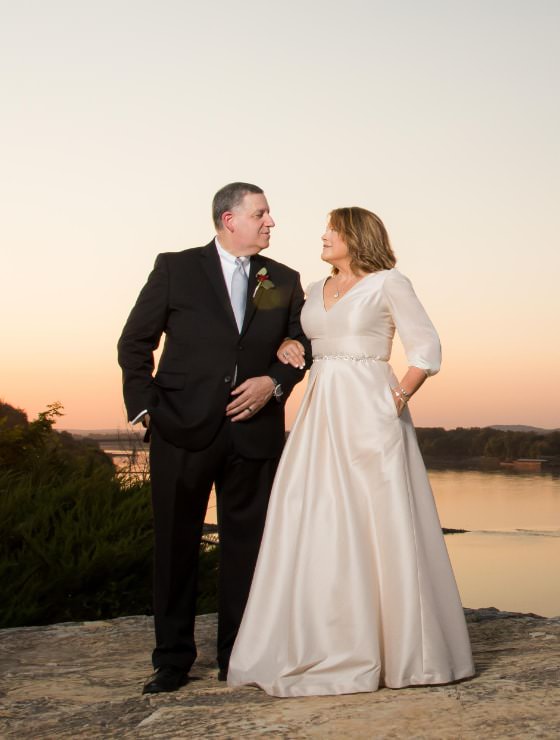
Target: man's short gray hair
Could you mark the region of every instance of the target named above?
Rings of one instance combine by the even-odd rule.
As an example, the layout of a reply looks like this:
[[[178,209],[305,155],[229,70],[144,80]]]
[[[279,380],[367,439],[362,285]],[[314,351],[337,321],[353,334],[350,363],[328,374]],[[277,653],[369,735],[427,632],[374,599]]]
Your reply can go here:
[[[230,211],[241,203],[247,193],[261,194],[265,192],[259,187],[249,183],[239,182],[235,182],[227,185],[222,188],[215,194],[212,204],[212,215],[214,224],[217,230],[222,229],[222,217],[223,213]]]

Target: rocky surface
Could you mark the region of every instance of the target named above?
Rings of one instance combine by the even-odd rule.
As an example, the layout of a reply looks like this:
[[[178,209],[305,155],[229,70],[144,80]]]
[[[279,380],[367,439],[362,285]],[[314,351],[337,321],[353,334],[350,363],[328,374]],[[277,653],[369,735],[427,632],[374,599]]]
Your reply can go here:
[[[476,678],[454,685],[393,690],[383,689],[375,693],[298,699],[275,699],[254,688],[231,689],[217,681],[214,661],[215,615],[198,618],[199,657],[190,683],[174,694],[141,697],[142,682],[150,672],[149,657],[152,645],[152,620],[147,617],[129,617],[116,620],[0,630],[0,738],[250,738],[319,738],[432,739],[560,738],[560,620],[486,610],[466,610],[477,671]]]

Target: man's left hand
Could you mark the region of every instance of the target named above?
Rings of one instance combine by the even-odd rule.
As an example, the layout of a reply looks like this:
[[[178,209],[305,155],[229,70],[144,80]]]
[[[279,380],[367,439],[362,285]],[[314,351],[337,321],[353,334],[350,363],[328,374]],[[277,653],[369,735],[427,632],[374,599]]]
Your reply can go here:
[[[274,388],[274,383],[271,377],[267,376],[258,376],[260,377],[249,378],[233,390],[232,395],[236,397],[230,402],[226,408],[226,415],[230,418],[232,422],[241,421],[245,421],[251,418],[269,401],[273,394]]]

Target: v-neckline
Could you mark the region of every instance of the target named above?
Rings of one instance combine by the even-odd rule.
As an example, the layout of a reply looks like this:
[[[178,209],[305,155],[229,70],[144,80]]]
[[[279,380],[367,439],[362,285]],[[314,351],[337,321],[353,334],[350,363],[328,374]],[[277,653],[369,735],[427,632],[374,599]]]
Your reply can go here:
[[[331,311],[345,299],[348,295],[352,293],[357,286],[361,284],[361,282],[372,275],[379,274],[376,272],[371,272],[373,273],[368,273],[361,278],[342,296],[328,309],[326,308],[325,304],[324,289],[328,280],[332,278],[329,274],[323,281],[321,291],[321,301],[323,310],[326,315]]]

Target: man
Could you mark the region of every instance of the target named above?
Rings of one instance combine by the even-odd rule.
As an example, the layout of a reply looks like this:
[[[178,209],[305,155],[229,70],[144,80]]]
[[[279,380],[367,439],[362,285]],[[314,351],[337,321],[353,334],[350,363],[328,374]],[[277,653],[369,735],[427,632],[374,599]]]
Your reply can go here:
[[[305,371],[277,361],[276,352],[285,337],[297,338],[309,349],[299,321],[304,298],[298,273],[259,254],[269,246],[271,228],[275,227],[263,189],[246,183],[231,183],[220,190],[213,199],[213,218],[218,236],[208,245],[175,253],[160,254],[124,328],[118,347],[128,416],[133,423],[141,420],[148,427],[155,536],[154,600],[156,647],[152,655],[155,672],[144,686],[143,694],[172,691],[185,684],[197,653],[194,637],[198,558],[203,523],[212,484],[216,487],[220,552],[218,651],[219,680],[226,679],[229,658],[247,599],[262,534],[270,490],[284,440],[284,401]],[[153,354],[165,333],[164,348],[155,377]]]

